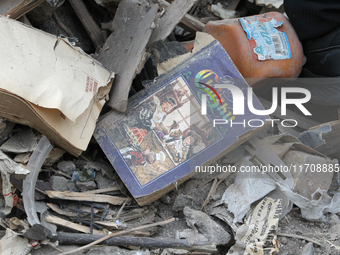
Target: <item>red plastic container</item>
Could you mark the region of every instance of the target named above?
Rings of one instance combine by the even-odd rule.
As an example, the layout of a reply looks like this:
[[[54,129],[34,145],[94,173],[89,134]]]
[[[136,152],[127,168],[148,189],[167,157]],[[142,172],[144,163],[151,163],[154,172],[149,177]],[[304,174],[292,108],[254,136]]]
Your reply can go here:
[[[300,74],[302,67],[305,62],[302,46],[295,32],[288,19],[280,13],[274,12],[247,17],[240,19],[234,19],[208,22],[203,31],[210,34],[221,43],[241,73],[247,81],[250,86],[265,78],[296,78]],[[265,60],[258,59],[263,57]]]

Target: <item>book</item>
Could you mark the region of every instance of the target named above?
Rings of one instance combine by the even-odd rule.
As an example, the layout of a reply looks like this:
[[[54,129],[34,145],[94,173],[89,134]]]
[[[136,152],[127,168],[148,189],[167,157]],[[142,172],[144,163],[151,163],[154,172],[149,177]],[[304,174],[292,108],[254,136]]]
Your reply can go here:
[[[8,16],[13,19],[17,19],[19,18],[36,7],[41,4],[45,0],[1,0],[0,5],[0,15],[7,16]]]
[[[95,129],[94,136],[109,160],[132,195],[140,205],[151,203],[187,179],[199,169],[212,163],[244,142],[248,140],[268,124],[269,117],[253,115],[245,106],[244,115],[233,115],[233,98],[229,89],[225,88],[217,88],[216,85],[227,84],[232,84],[236,86],[246,95],[249,87],[219,42],[214,40],[185,60],[167,74],[159,78],[154,84],[130,98],[127,112],[121,113],[113,110],[100,118]],[[264,124],[260,128],[253,125],[243,125],[254,119]],[[256,109],[264,109],[254,96],[253,104]],[[207,106],[206,115],[201,108],[206,104],[201,100],[205,98]],[[233,127],[229,122],[234,122]]]
[[[13,122],[27,125],[46,135],[49,140],[70,153],[77,156],[86,149],[91,138],[98,118],[112,84],[114,74],[79,49],[74,47],[66,40],[30,27],[9,18],[0,16],[0,46],[3,50],[0,54],[0,67],[2,71],[0,75],[0,116],[4,117]]]

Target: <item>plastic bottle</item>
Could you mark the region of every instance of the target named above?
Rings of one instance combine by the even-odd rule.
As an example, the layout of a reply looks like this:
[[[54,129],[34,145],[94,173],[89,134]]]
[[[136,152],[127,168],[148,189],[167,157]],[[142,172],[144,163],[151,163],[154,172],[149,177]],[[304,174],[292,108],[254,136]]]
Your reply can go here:
[[[249,85],[252,85],[265,78],[297,78],[305,61],[302,46],[295,32],[288,19],[280,13],[274,12],[269,13],[241,18],[208,22],[203,31],[210,34],[221,43]]]

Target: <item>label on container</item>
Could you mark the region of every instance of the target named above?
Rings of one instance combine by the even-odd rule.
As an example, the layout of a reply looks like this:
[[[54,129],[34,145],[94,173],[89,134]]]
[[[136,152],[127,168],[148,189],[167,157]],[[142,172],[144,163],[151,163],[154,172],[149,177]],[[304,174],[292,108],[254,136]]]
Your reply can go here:
[[[256,20],[257,21],[247,20],[241,18],[240,21],[243,28],[247,35],[247,39],[249,40],[252,38],[256,41],[256,46],[254,49],[254,53],[257,54],[259,60],[265,60],[272,59],[276,60],[283,59],[291,59],[291,52],[290,47],[286,33],[278,30],[275,28],[281,26],[284,22],[279,22],[275,19],[261,23],[260,21]]]

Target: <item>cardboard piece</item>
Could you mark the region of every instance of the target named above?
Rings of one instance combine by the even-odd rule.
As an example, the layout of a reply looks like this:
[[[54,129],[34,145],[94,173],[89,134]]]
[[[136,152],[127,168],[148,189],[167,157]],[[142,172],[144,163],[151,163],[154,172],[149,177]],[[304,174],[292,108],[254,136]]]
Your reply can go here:
[[[67,40],[58,38],[54,36],[4,17],[0,17],[0,31],[1,35],[0,46],[3,50],[0,55],[1,80],[0,85],[0,115],[12,121],[30,126],[44,134],[52,141],[72,154],[76,156],[86,149],[95,127],[95,123],[104,104],[112,83],[114,75],[91,57],[82,52],[79,48],[75,48],[69,44]]]

